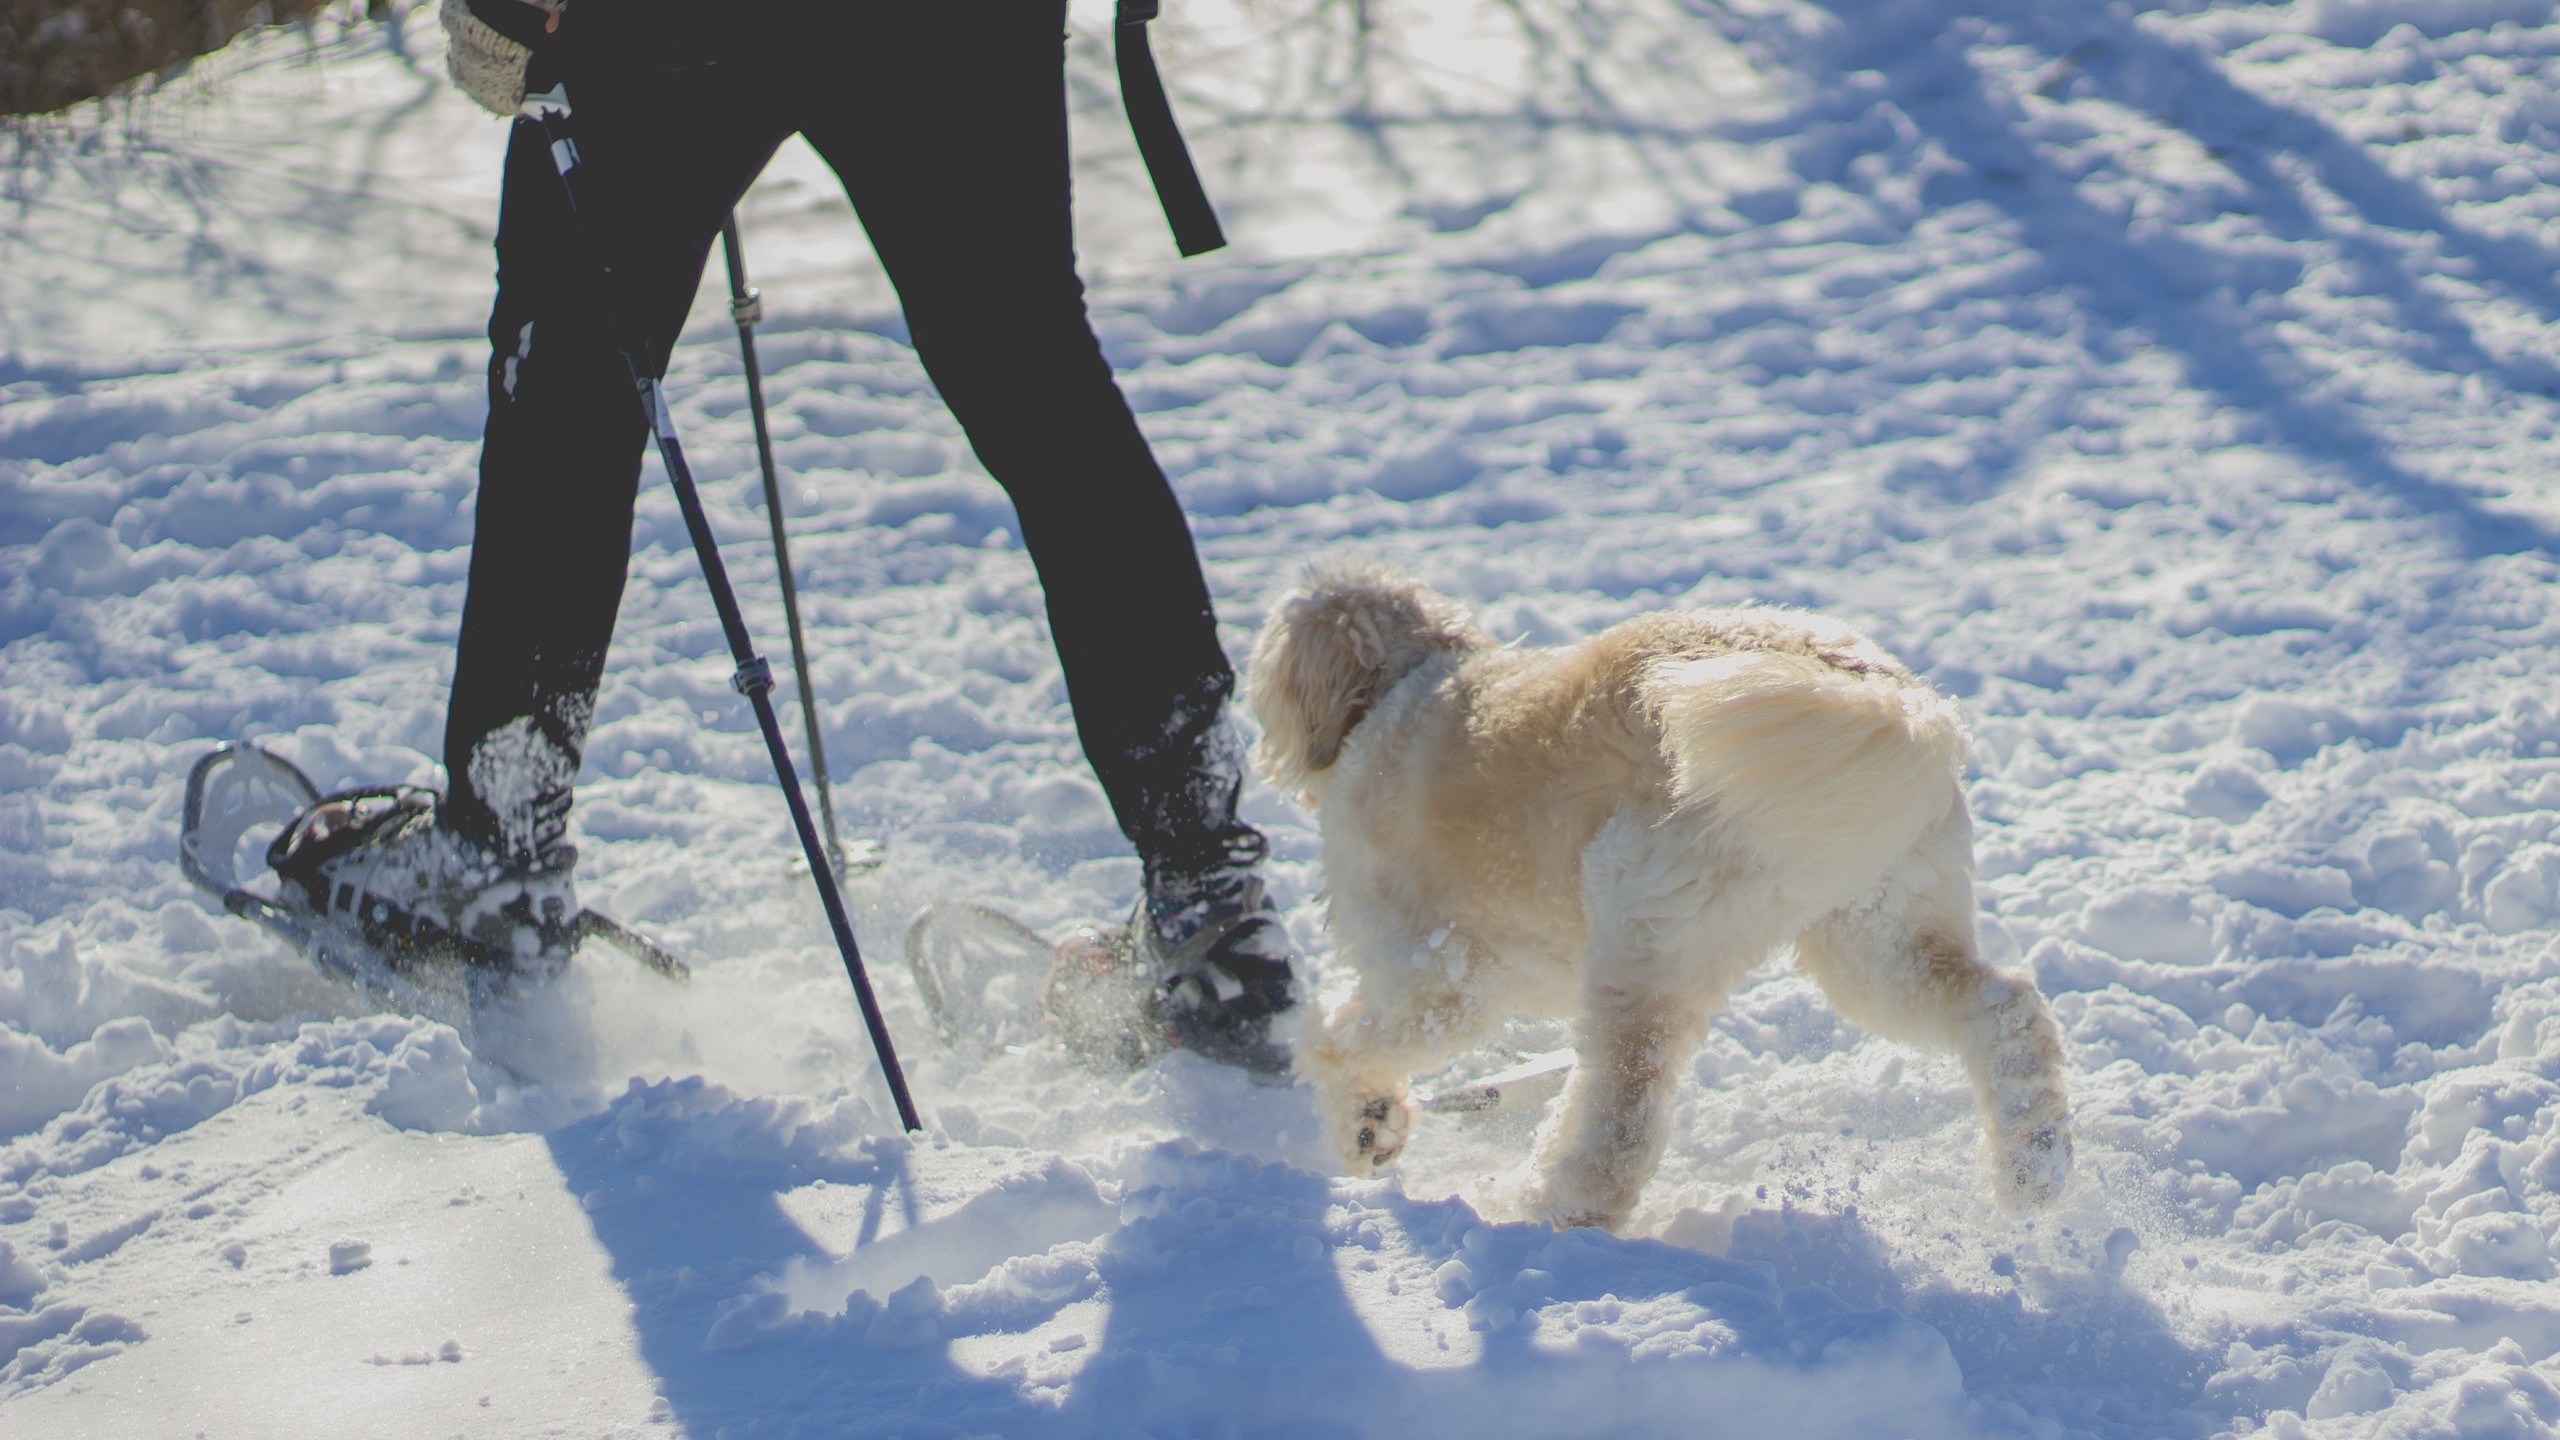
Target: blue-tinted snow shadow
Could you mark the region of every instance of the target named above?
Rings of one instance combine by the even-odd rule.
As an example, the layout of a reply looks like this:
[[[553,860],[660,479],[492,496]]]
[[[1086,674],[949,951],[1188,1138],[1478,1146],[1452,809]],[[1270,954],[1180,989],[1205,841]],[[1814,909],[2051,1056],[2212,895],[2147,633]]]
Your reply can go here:
[[[674,1098],[666,1087],[549,1135],[549,1146],[630,1299],[641,1351],[680,1434],[703,1438],[760,1424],[786,1434],[1033,1437],[1189,1431],[1203,1425],[1252,1436],[1356,1434],[1291,1417],[1298,1380],[1311,1371],[1377,1380],[1398,1368],[1379,1354],[1327,1265],[1276,1266],[1264,1234],[1293,1212],[1321,1219],[1325,1184],[1312,1175],[1217,1156],[1203,1161],[1212,1170],[1231,1165],[1235,1183],[1213,1197],[1186,1196],[1156,1207],[1142,1188],[1127,1223],[1109,1223],[1091,1281],[1015,1297],[993,1329],[1019,1334],[1102,1289],[1110,1307],[1102,1334],[1072,1348],[1091,1353],[1065,1392],[1025,1385],[1021,1372],[981,1375],[960,1364],[952,1347],[972,1330],[961,1316],[944,1316],[939,1335],[883,1336],[878,1298],[855,1297],[841,1315],[786,1315],[776,1302],[758,1324],[737,1313],[790,1271],[865,1268],[864,1278],[886,1291],[906,1283],[916,1263],[893,1252],[935,1250],[937,1225],[966,1225],[962,1214],[916,1224],[908,1149],[898,1141],[877,1142],[850,1159],[789,1158],[786,1145],[760,1155],[750,1115],[761,1102],[726,1098],[692,1119],[705,1142],[732,1145],[734,1164],[708,1167],[669,1156],[695,1147],[664,1124],[629,1124],[625,1111]],[[784,1210],[785,1193],[822,1181],[869,1191],[869,1207],[852,1251],[834,1254]],[[904,1229],[882,1223],[891,1208],[906,1209]],[[1023,1235],[1018,1248],[1036,1255],[1044,1242]],[[1190,1243],[1215,1231],[1224,1245]]]
[[[2560,529],[2534,518],[2490,507],[2479,494],[2413,469],[2353,405],[2323,394],[2336,380],[2242,308],[2249,296],[2292,288],[2290,266],[2253,267],[2166,230],[2135,234],[2028,140],[2029,117],[1980,73],[1965,48],[1977,31],[1955,22],[1983,8],[1894,0],[1817,0],[1840,22],[1801,59],[1818,100],[1792,123],[1807,134],[1797,149],[1808,179],[1842,179],[1873,90],[1850,81],[1865,71],[1882,76],[1884,96],[1962,169],[1928,177],[1919,202],[1932,210],[1983,202],[2003,211],[2055,281],[2079,294],[2098,320],[2134,331],[2177,354],[2192,381],[2258,420],[2267,439],[2420,513],[2440,517],[2473,556],[2536,549],[2560,554]],[[2116,101],[2151,113],[2204,143],[2248,189],[2241,204],[2283,239],[2333,244],[2423,349],[2408,358],[2451,375],[2487,375],[2519,395],[2560,395],[2560,370],[2538,360],[2499,357],[2376,236],[2330,223],[2268,157],[2282,151],[2303,163],[2375,228],[2428,231],[2483,268],[2494,284],[2546,316],[2560,315],[2560,295],[2540,246],[2479,235],[2456,223],[2419,185],[2400,179],[2321,121],[2252,94],[2225,77],[2209,58],[2142,31],[2131,11],[2005,3],[1987,11],[2002,36],[2046,49],[2055,84],[2079,73]]]
[[[1226,1435],[1298,1440],[1366,1435],[1693,1434],[1701,1395],[1798,1406],[1825,1385],[1823,1365],[1882,1380],[1892,1401],[1953,1404],[1942,1346],[1932,1332],[1889,1310],[1860,1307],[1819,1286],[1789,1290],[1769,1265],[1543,1225],[1485,1226],[1459,1201],[1410,1201],[1381,1186],[1354,1187],[1286,1166],[1168,1143],[1118,1163],[1118,1195],[1078,1190],[1077,1179],[981,1189],[964,1205],[880,1239],[890,1210],[915,1221],[918,1163],[903,1141],[811,1145],[786,1106],[686,1081],[636,1087],[607,1112],[549,1134],[549,1147],[631,1302],[630,1319],[677,1433],[703,1438],[760,1424],[775,1433],[930,1436]],[[911,1332],[877,1299],[857,1293],[840,1314],[786,1314],[773,1280],[817,1268],[891,1290],[904,1282],[916,1251],[974,1252],[938,1277],[948,1289],[1017,1253],[1045,1257]],[[1538,1309],[1586,1301],[1619,1316],[1663,1300],[1686,1301],[1709,1342],[1685,1357],[1634,1356],[1633,1335],[1539,1333]],[[1384,1287],[1390,1273],[1460,1309],[1427,1308],[1428,1328],[1393,1340],[1416,1364],[1385,1353],[1349,1292],[1353,1283]],[[821,1180],[869,1193],[851,1254],[832,1254],[785,1210],[783,1196]],[[1082,1210],[1097,1233],[1088,1247],[1003,1221],[1045,1205],[1050,1219]],[[972,1333],[1005,1337],[995,1350],[1031,1358],[981,1373],[964,1362]],[[1953,1412],[1911,1416],[1912,1433],[1954,1433]]]
[[[243,204],[243,185],[271,186],[294,194],[293,232],[331,236],[341,247],[385,243],[366,222],[386,202],[407,203],[382,182],[395,172],[385,159],[401,127],[436,102],[450,83],[407,29],[431,22],[415,7],[401,14],[385,14],[323,43],[305,21],[305,45],[295,49],[281,32],[247,38],[243,49],[263,47],[251,61],[236,53],[214,57],[218,77],[238,75],[240,66],[328,66],[378,49],[391,57],[406,95],[353,134],[361,155],[342,177],[328,172],[248,163],[195,133],[165,140],[155,128],[149,92],[83,103],[58,114],[20,118],[0,141],[0,212],[25,217],[43,208],[76,205],[99,211],[100,227],[183,239],[166,271],[188,281],[193,303],[253,307],[305,320],[313,334],[334,333],[366,309],[366,296],[349,292],[329,269],[280,261],[266,249],[259,199]],[[52,333],[85,297],[69,290],[17,299],[30,311],[37,334]],[[411,213],[475,241],[490,233],[486,226],[418,207]],[[137,170],[152,177],[147,206],[101,176],[128,179]],[[27,241],[23,224],[0,226],[0,261]]]
[[[743,1142],[732,1164],[681,1163],[668,1156],[669,1127],[631,1125],[632,1106],[651,1103],[638,1085],[617,1106],[545,1136],[565,1183],[584,1202],[591,1228],[611,1259],[613,1278],[627,1293],[640,1348],[680,1435],[708,1437],[749,1423],[841,1414],[852,1420],[887,1409],[913,1414],[913,1400],[938,1396],[944,1411],[975,1411],[1003,1402],[1003,1388],[961,1373],[936,1350],[892,1349],[865,1354],[858,1346],[831,1346],[824,1360],[812,1359],[807,1341],[763,1340],[749,1324],[712,1339],[723,1313],[795,1264],[825,1264],[829,1253],[783,1208],[782,1195],[820,1180],[869,1189],[883,1213],[865,1216],[865,1236],[876,1235],[887,1208],[912,1201],[903,1148],[892,1143],[846,1159],[792,1158],[786,1146],[762,1146],[738,1112],[754,1102],[718,1099],[698,1120]],[[867,1426],[850,1422],[844,1434],[867,1433]],[[883,1397],[899,1395],[911,1403],[883,1405]]]
[[[1895,1265],[1891,1251],[1852,1206],[1833,1214],[1782,1206],[1751,1211],[1736,1219],[1728,1256],[1766,1266],[1782,1286],[1818,1288],[1853,1306],[1895,1310],[1936,1329],[1963,1371],[1967,1390],[1976,1400],[2005,1401],[2110,1440],[2153,1440],[2209,1434],[2233,1418],[2197,1410],[2221,1351],[2179,1338],[2158,1306],[2116,1280],[2126,1251],[2109,1252],[2101,1240],[2090,1272],[2063,1281],[2044,1276],[2031,1302],[2011,1259],[1970,1283]]]

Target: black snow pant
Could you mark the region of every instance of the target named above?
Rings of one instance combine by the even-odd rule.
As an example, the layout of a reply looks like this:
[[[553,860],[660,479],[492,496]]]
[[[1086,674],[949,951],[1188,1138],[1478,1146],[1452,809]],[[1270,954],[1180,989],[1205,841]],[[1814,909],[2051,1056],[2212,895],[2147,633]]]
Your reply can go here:
[[[584,235],[611,275],[612,304],[643,373],[662,376],[722,221],[781,142],[799,132],[838,174],[900,297],[918,355],[986,468],[1008,493],[1042,584],[1081,743],[1121,824],[1153,874],[1261,856],[1263,839],[1235,817],[1240,765],[1221,712],[1234,684],[1186,521],[1109,369],[1088,321],[1072,252],[1064,74],[1064,8],[1060,0],[612,0],[573,8],[553,58],[573,105]],[[625,578],[646,426],[538,126],[519,120],[509,146],[500,221],[487,424],[466,603],[446,735],[449,822],[523,859],[559,841]]]

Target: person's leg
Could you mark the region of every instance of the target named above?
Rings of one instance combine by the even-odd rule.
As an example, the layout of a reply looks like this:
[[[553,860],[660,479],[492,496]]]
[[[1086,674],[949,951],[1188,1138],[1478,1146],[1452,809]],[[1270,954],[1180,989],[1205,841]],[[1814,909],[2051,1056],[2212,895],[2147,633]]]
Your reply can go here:
[[[843,72],[832,90],[806,86],[795,104],[804,133],[841,177],[900,297],[920,357],[987,470],[1009,493],[1041,582],[1080,738],[1122,826],[1152,869],[1259,859],[1263,840],[1234,817],[1240,762],[1221,718],[1234,684],[1185,517],[1115,381],[1088,320],[1071,244],[1062,6],[1037,0],[939,0],[929,5],[847,8],[822,23],[842,29],[837,43],[813,47]]]
[[[489,418],[482,457],[472,557],[445,742],[449,786],[444,823],[524,864],[553,850],[561,838],[625,575],[646,424],[619,352],[616,319],[646,373],[662,374],[721,221],[787,132],[787,124],[733,56],[740,48],[702,20],[703,7],[622,0],[578,13],[561,43],[581,164],[577,176],[582,214],[574,225],[540,128],[519,120],[509,144],[497,245],[500,288],[490,325]],[[613,317],[604,306],[597,265],[611,267]]]
[[[1073,254],[1064,78],[1064,5],[1036,0],[938,0],[902,7],[807,7],[818,43],[803,46],[809,82],[792,88],[800,129],[841,177],[900,297],[920,357],[987,470],[1007,490],[1042,585],[1080,740],[1120,823],[1146,866],[1145,894],[1130,929],[1097,939],[1093,966],[1063,965],[1061,974],[1112,971],[1111,953],[1134,954],[1158,986],[1146,1020],[1177,1043],[1263,1070],[1286,1068],[1265,1034],[1270,1016],[1293,1004],[1288,939],[1258,875],[1268,842],[1237,813],[1243,756],[1224,713],[1234,685],[1186,519],[1114,379],[1087,316]]]

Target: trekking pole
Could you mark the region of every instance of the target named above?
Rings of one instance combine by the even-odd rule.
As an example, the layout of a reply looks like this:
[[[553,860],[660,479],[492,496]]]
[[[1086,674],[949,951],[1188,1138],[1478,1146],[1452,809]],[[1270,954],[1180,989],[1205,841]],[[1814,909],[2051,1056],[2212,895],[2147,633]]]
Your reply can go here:
[[[731,296],[730,308],[738,333],[785,616],[827,858],[840,881],[849,873],[832,803],[831,788],[786,531],[783,502],[769,429],[753,328],[763,320],[760,292],[748,283],[738,222],[734,212],[723,223],[722,240]]]
[[[601,265],[578,204],[576,174],[580,161],[569,127],[571,107],[564,83],[555,80],[537,94],[529,89],[521,114],[540,129],[559,178],[574,240],[597,281],[599,302],[668,474],[712,596],[736,667],[731,683],[753,707],[823,905],[904,1130],[923,1130],[875,994],[866,975],[834,870],[830,866],[790,758],[771,697],[773,682],[769,664],[755,652],[657,377],[643,374],[614,306],[610,274]],[[472,9],[483,16],[499,8],[479,0]],[[528,44],[538,47],[548,27],[534,30]],[[532,6],[518,6],[531,12],[540,26],[548,17]]]

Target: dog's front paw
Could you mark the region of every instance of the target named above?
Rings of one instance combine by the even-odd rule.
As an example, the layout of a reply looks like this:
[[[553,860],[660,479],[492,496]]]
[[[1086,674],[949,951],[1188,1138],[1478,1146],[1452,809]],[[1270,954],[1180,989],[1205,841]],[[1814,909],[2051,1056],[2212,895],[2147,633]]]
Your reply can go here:
[[[1408,1139],[1416,1112],[1408,1098],[1373,1095],[1361,1099],[1344,1153],[1351,1172],[1356,1175],[1386,1166],[1396,1159]]]

